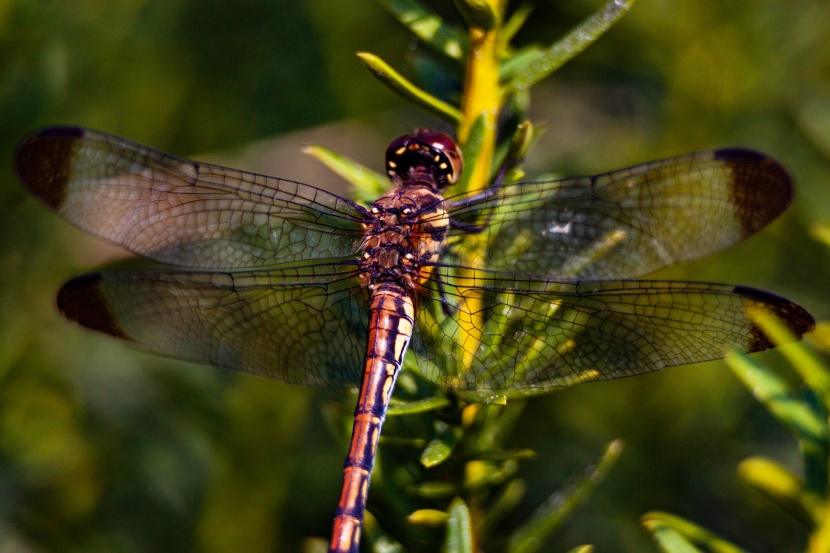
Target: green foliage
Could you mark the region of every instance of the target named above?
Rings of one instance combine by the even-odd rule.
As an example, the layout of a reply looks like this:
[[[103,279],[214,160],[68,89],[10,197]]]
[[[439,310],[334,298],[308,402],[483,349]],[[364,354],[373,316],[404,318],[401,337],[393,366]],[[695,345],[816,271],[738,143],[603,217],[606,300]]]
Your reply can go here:
[[[589,49],[553,37],[594,37],[613,19],[590,17],[598,26],[580,27],[587,13],[603,14],[614,6],[595,0],[517,6],[490,22],[458,15],[447,2],[382,1],[394,18],[375,5],[330,1],[208,4],[191,0],[163,2],[42,3],[13,0],[0,7],[0,118],[3,122],[0,199],[4,228],[0,252],[0,549],[23,551],[325,551],[330,524],[353,396],[311,391],[150,357],[71,327],[54,312],[54,293],[65,278],[120,254],[76,232],[26,198],[8,164],[15,143],[34,126],[65,121],[101,128],[177,153],[192,155],[333,121],[351,121],[287,139],[288,149],[252,157],[244,152],[223,153],[222,162],[327,187],[326,175],[297,173],[299,143],[312,140],[353,155],[375,170],[371,179],[343,156],[343,175],[378,184],[381,153],[389,137],[432,123],[396,109],[398,99],[361,71],[354,51],[381,52],[403,81],[461,112],[430,110],[446,121],[462,120],[468,164],[487,168],[483,175],[468,174],[470,188],[490,181],[506,159],[511,181],[521,172],[592,173],[648,159],[717,145],[742,144],[770,151],[794,172],[801,194],[789,216],[761,237],[712,260],[669,269],[663,277],[752,283],[788,294],[826,319],[828,255],[807,233],[827,242],[828,125],[828,6],[815,0],[644,1]],[[775,353],[760,358],[788,388],[768,403],[776,419],[756,410],[721,364],[680,368],[650,377],[580,387],[549,397],[476,408],[401,377],[401,397],[390,413],[370,499],[365,542],[373,551],[439,551],[453,515],[452,531],[471,531],[485,551],[500,551],[535,512],[558,522],[546,550],[596,550],[631,552],[654,550],[649,535],[636,526],[639,515],[658,506],[702,523],[753,551],[799,552],[808,533],[815,552],[828,544],[826,404],[820,364],[796,364],[815,391],[802,393]],[[548,499],[617,435],[630,447],[580,512],[545,510]],[[501,62],[483,73],[490,83],[472,105],[462,103],[463,60],[482,45],[470,40],[463,23],[472,20],[500,32],[491,47]],[[663,517],[650,523],[660,548],[673,541],[704,550],[713,543]],[[749,450],[766,453],[747,462],[738,478],[732,469]],[[743,496],[737,479],[744,478],[766,497]],[[481,105],[499,106],[503,119],[480,117]],[[536,122],[531,133],[513,134],[530,112]],[[800,449],[804,477],[793,464],[794,436]],[[409,45],[395,18],[417,39]],[[522,83],[535,83],[533,104]],[[579,50],[580,60],[562,67]]]
[[[782,514],[788,515],[804,527],[809,534],[807,553],[827,552],[830,542],[826,514],[830,509],[830,491],[827,474],[830,463],[830,433],[828,429],[828,411],[830,407],[826,393],[826,380],[830,372],[830,365],[821,361],[803,344],[790,344],[782,350],[792,363],[791,368],[804,379],[800,393],[784,378],[771,369],[744,355],[736,355],[727,359],[727,363],[759,402],[791,433],[798,443],[804,476],[800,477],[778,462],[763,456],[750,457],[741,462],[738,468],[738,476],[750,487],[776,505]],[[713,553],[739,553],[744,550],[685,519],[664,513],[650,513],[644,517],[644,524],[652,533],[660,548],[667,553],[682,553],[686,551],[705,551]],[[780,324],[767,315],[758,314],[759,324],[768,334],[781,341],[788,338]],[[825,341],[823,345],[826,349],[830,344]]]

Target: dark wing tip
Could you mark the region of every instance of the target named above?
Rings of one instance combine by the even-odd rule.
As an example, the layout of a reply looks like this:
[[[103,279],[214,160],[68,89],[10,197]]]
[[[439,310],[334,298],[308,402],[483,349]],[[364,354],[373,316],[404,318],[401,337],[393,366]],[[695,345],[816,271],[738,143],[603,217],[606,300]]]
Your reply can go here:
[[[131,339],[122,329],[110,310],[108,301],[103,294],[100,287],[103,277],[100,273],[90,273],[72,279],[66,282],[58,294],[57,303],[62,314],[67,318],[91,329],[106,333],[119,338],[126,339]]]
[[[15,157],[15,164],[18,174],[26,187],[37,197],[56,210],[60,209],[65,199],[66,187],[69,181],[75,141],[84,137],[85,129],[78,127],[48,127],[35,132],[24,139],[18,147]]]
[[[792,200],[794,192],[794,182],[790,174],[782,164],[773,158],[761,152],[742,148],[724,148],[713,151],[713,156],[716,161],[724,162],[730,170],[732,199],[733,204],[737,210],[736,215],[742,226],[746,238],[765,227],[786,210]]]
[[[747,300],[750,306],[760,308],[770,313],[780,320],[795,337],[798,341],[808,332],[812,331],[815,327],[815,321],[813,317],[806,309],[787,299],[767,291],[741,286],[735,286],[734,292]],[[747,351],[752,352],[765,350],[782,344],[773,342],[758,325],[753,322],[747,346]]]

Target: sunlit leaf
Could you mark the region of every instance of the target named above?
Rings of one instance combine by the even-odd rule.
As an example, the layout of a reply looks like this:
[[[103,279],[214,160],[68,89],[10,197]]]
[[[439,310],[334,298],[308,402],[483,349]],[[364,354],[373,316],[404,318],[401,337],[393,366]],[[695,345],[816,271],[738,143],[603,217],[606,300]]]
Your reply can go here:
[[[375,77],[405,99],[416,105],[429,111],[453,124],[457,124],[461,119],[461,112],[456,108],[421,89],[405,78],[378,57],[370,53],[360,52],[358,56]]]
[[[415,525],[428,526],[440,526],[446,524],[451,516],[446,512],[434,509],[421,509],[413,512],[406,518],[408,522]]]
[[[450,400],[445,396],[434,396],[411,402],[400,402],[396,401],[391,404],[387,412],[387,416],[393,416],[410,415],[428,412],[443,408],[450,404]]]
[[[654,511],[643,516],[643,523],[647,525],[662,525],[675,531],[691,544],[700,546],[710,553],[743,553],[744,550],[718,536],[712,532],[686,519],[667,513]]]
[[[738,471],[741,478],[754,489],[768,498],[798,521],[810,529],[814,528],[822,519],[824,511],[823,503],[820,496],[806,489],[802,481],[787,469],[774,461],[761,457],[752,457],[743,461],[739,466]]]
[[[725,359],[727,363],[759,402],[760,402],[800,440],[806,440],[817,443],[828,443],[828,432],[827,421],[818,416],[812,408],[804,402],[785,380],[779,377],[772,371],[746,355],[735,354]]]
[[[610,0],[598,10],[560,40],[531,58],[521,57],[515,61],[509,60],[503,64],[501,74],[502,80],[509,80],[509,86],[520,89],[526,89],[543,79],[581,52],[597,39],[626,14],[633,4],[635,0]]]
[[[452,59],[461,60],[464,56],[467,46],[467,39],[465,34],[459,29],[447,23],[436,13],[416,0],[379,0],[383,5],[408,29],[421,40],[435,50],[441,52]]]
[[[680,533],[665,523],[659,520],[647,520],[642,523],[651,533],[661,551],[665,553],[701,553],[701,550],[695,547]]]
[[[317,145],[308,145],[303,147],[303,153],[315,158],[353,185],[355,189],[355,199],[365,203],[371,203],[390,188],[390,182],[388,178],[376,172],[371,170],[347,157],[325,147]]]
[[[785,326],[771,314],[760,310],[752,313],[752,317],[766,335],[775,343],[788,345],[779,349],[780,353],[785,356],[807,384],[820,395],[826,408],[830,410],[830,369],[811,354],[803,344],[794,344],[795,339]]]

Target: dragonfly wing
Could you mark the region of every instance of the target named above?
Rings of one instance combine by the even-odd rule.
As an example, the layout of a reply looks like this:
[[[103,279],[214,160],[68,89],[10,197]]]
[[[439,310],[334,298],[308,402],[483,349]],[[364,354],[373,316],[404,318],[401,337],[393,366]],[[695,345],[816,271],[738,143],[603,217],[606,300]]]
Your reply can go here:
[[[343,198],[305,184],[184,160],[109,134],[76,127],[57,127],[40,130],[23,141],[17,153],[16,164],[21,178],[32,193],[75,225],[143,256],[176,266],[203,269],[226,269],[259,267],[305,260],[343,257],[355,252],[362,237],[363,208]]]
[[[454,313],[446,316],[444,306],[436,299],[422,297],[416,319],[418,327],[411,344],[420,370],[428,379],[446,387],[482,391],[532,391],[573,385],[580,382],[621,377],[659,370],[666,367],[723,358],[731,348],[744,352],[760,351],[774,346],[752,320],[753,309],[765,309],[782,319],[798,338],[814,326],[813,318],[801,307],[777,295],[746,287],[705,283],[668,281],[585,281],[518,279],[511,275],[472,270],[454,275],[441,267],[443,297],[453,305]],[[439,295],[437,284],[431,282],[433,298]]]
[[[354,265],[320,264],[282,270],[230,272],[116,271],[88,274],[69,281],[59,293],[58,304],[64,315],[87,327],[134,342],[155,352],[231,369],[272,377],[291,383],[345,387],[359,385],[366,340],[368,303],[357,282]]]
[[[469,260],[486,252],[485,266],[489,269],[550,277],[601,279],[634,278],[674,263],[699,258],[738,243],[766,226],[787,208],[793,193],[792,181],[784,168],[772,158],[754,151],[741,149],[722,149],[684,155],[595,176],[536,183],[518,183],[495,189],[492,193],[450,201],[450,216],[462,224],[454,232],[463,235],[469,228],[484,224],[484,249],[473,253],[467,244],[481,244],[473,240],[459,240],[453,253],[462,258],[458,264],[472,264]]]

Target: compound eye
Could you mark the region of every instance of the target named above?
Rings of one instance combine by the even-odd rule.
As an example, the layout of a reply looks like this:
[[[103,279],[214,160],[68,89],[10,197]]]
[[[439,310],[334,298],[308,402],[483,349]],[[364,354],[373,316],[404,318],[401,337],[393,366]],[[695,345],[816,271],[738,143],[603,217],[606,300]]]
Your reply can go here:
[[[432,149],[438,153],[443,153],[444,161],[447,165],[446,167],[436,167],[442,174],[447,184],[451,184],[455,183],[461,174],[463,167],[463,157],[459,148],[454,140],[446,134],[436,131],[421,129],[416,134],[417,139],[426,144]]]
[[[410,168],[402,166],[402,161],[405,157],[409,144],[415,140],[415,136],[410,134],[397,137],[389,146],[385,155],[387,173],[390,178],[397,176],[402,178],[406,178],[406,172]]]
[[[414,134],[401,136],[392,142],[386,152],[386,169],[390,178],[399,178],[404,182],[417,172],[431,174],[438,188],[443,188],[456,182],[461,172],[463,164],[461,152],[451,137],[439,132],[421,129]]]

